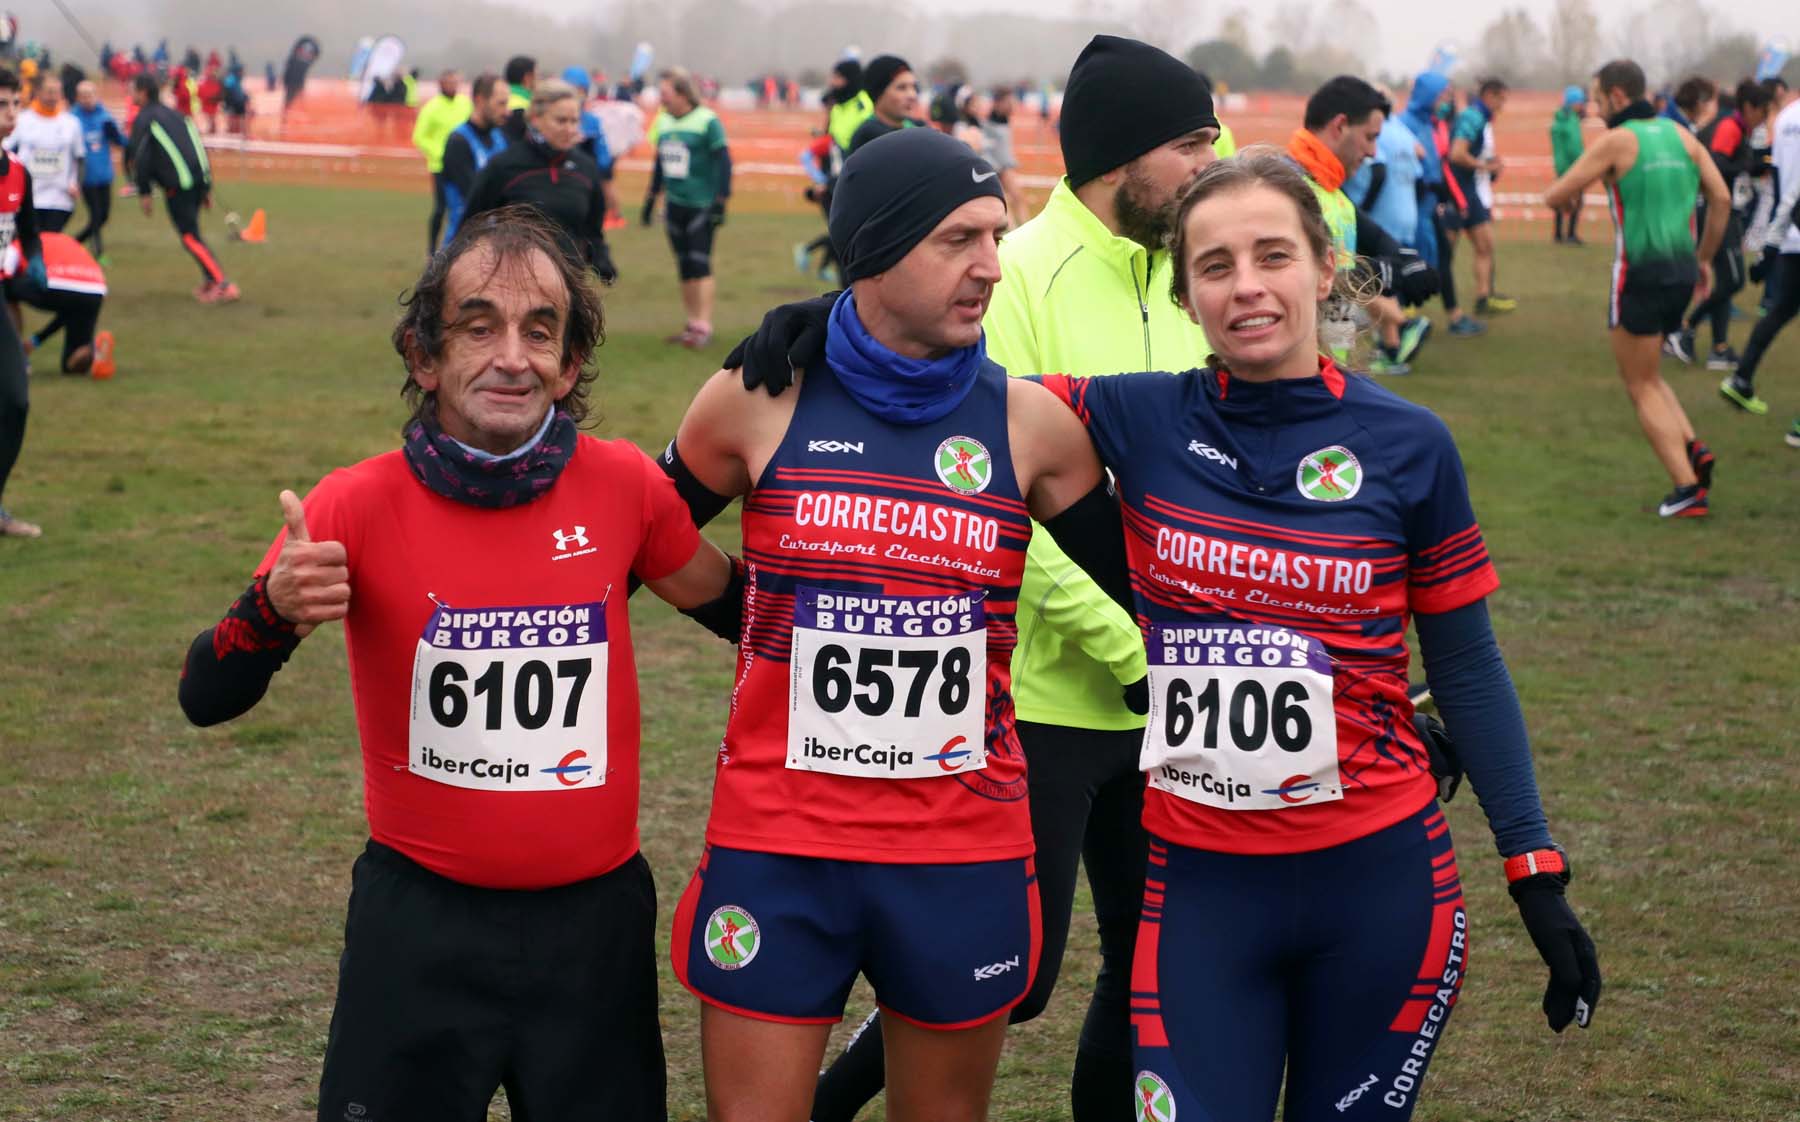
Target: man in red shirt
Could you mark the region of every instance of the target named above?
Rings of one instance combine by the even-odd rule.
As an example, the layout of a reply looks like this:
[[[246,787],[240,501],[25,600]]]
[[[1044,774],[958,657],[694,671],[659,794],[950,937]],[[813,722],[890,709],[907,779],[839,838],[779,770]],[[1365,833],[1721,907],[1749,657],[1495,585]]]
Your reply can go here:
[[[737,608],[742,587],[728,558],[702,539],[662,470],[632,445],[578,434],[595,374],[588,364],[601,330],[600,303],[554,229],[528,209],[505,208],[474,217],[419,278],[393,340],[409,371],[403,394],[414,407],[402,448],[328,474],[304,501],[282,492],[285,524],[238,603],[189,650],[179,697],[189,719],[206,726],[248,711],[304,635],[331,619],[345,622],[371,839],[356,864],[317,1117],[393,1122],[482,1116],[500,1084],[521,1117],[663,1120],[665,1079],[656,997],[654,885],[637,840],[639,706],[625,593],[632,578],[706,623],[705,606]]]

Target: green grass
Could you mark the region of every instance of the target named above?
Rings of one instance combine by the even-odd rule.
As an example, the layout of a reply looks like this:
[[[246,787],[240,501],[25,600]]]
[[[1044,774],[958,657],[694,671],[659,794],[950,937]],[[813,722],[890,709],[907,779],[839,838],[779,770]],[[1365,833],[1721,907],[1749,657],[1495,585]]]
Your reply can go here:
[[[198,279],[164,222],[121,207],[109,231],[120,376],[109,384],[42,374],[33,381],[31,430],[7,505],[47,529],[40,542],[0,541],[0,1119],[133,1120],[301,1117],[311,1110],[333,992],[349,866],[363,839],[359,763],[339,628],[307,641],[255,714],[217,731],[188,728],[173,700],[184,647],[240,590],[279,523],[278,492],[395,445],[402,371],[386,340],[398,294],[421,266],[422,196],[235,185],[232,204],[270,209],[270,244],[218,247],[247,298],[237,307],[197,308],[188,294]],[[1425,1092],[1424,1120],[1800,1120],[1800,833],[1794,808],[1800,757],[1792,748],[1800,581],[1800,455],[1782,446],[1779,429],[1800,405],[1793,331],[1764,367],[1769,419],[1728,413],[1704,372],[1671,366],[1665,371],[1720,459],[1713,518],[1669,525],[1649,513],[1668,486],[1638,433],[1605,347],[1603,249],[1502,243],[1502,277],[1523,308],[1479,340],[1436,339],[1398,390],[1439,410],[1459,437],[1476,505],[1506,586],[1492,600],[1498,629],[1530,718],[1552,825],[1577,862],[1573,899],[1599,944],[1609,984],[1592,1031],[1549,1035],[1536,1008],[1545,973],[1514,914],[1474,798],[1451,806],[1471,898],[1473,974]],[[644,847],[663,888],[663,929],[698,851],[731,667],[726,650],[643,597],[636,626],[645,703]],[[681,322],[661,233],[631,228],[614,240],[625,281],[608,295],[599,432],[658,446],[728,344],[697,356],[659,342]],[[1046,1017],[1014,1031],[994,1098],[996,1118],[1061,1120],[1074,1041],[1097,960],[1084,900],[1056,999]],[[721,341],[735,338],[767,305],[813,291],[788,265],[788,245],[814,232],[814,219],[744,213],[721,232]],[[674,1117],[700,1118],[703,1106],[693,1002],[664,970],[663,998]]]

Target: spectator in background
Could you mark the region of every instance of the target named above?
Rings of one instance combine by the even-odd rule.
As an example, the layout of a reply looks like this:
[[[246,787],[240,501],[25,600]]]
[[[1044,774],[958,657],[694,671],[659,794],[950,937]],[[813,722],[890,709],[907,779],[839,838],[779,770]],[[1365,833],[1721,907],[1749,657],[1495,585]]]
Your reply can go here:
[[[1412,244],[1440,277],[1440,297],[1449,319],[1448,333],[1459,338],[1485,334],[1485,324],[1460,309],[1455,292],[1453,263],[1454,239],[1446,224],[1446,215],[1455,208],[1456,187],[1446,158],[1449,144],[1447,114],[1451,106],[1448,79],[1440,73],[1426,70],[1415,78],[1401,121],[1420,143],[1424,155],[1421,167],[1419,221]]]
[[[1457,116],[1451,130],[1449,161],[1458,196],[1456,222],[1446,224],[1467,232],[1474,251],[1475,313],[1481,316],[1516,311],[1517,301],[1494,292],[1495,250],[1492,226],[1492,182],[1504,166],[1496,151],[1492,121],[1504,108],[1510,88],[1499,77],[1482,80],[1475,99]]]
[[[1697,132],[1708,124],[1717,112],[1718,86],[1710,79],[1696,75],[1683,80],[1660,111],[1660,115],[1673,120],[1691,132]]]
[[[453,130],[443,148],[442,177],[446,198],[447,216],[443,240],[446,244],[458,231],[475,179],[491,158],[506,147],[508,142],[502,127],[510,92],[498,75],[490,72],[479,75],[472,83],[471,115]]]
[[[432,186],[433,204],[428,220],[428,253],[435,252],[447,213],[447,200],[443,172],[445,147],[452,132],[471,115],[471,99],[460,91],[460,73],[452,68],[442,72],[438,81],[438,93],[417,110],[411,138],[412,143],[425,159]]]
[[[1581,123],[1586,116],[1587,100],[1585,90],[1580,85],[1570,85],[1565,88],[1562,102],[1553,116],[1550,131],[1555,176],[1561,178],[1585,150]],[[1555,244],[1578,246],[1583,244],[1575,232],[1582,205],[1581,199],[1575,199],[1566,209],[1555,212]]]
[[[1772,117],[1771,93],[1753,79],[1745,79],[1737,88],[1732,112],[1718,116],[1698,134],[1731,190],[1734,204],[1721,247],[1713,259],[1713,290],[1688,313],[1685,329],[1674,343],[1685,362],[1695,358],[1695,331],[1702,321],[1711,321],[1712,347],[1706,361],[1707,370],[1729,373],[1738,369],[1739,357],[1729,343],[1729,327],[1732,316],[1732,298],[1745,284],[1746,272],[1743,248],[1746,234],[1745,220],[1736,204],[1741,200],[1747,205],[1752,196],[1752,179],[1761,160],[1750,143],[1750,136]],[[1696,216],[1697,226],[1704,226],[1704,204]]]
[[[606,201],[605,229],[616,229],[627,225],[620,212],[614,180],[614,160],[600,118],[589,106],[596,87],[603,95],[604,85],[590,86],[591,74],[583,67],[571,65],[562,73],[563,80],[576,90],[582,101],[580,124],[583,138],[580,147],[593,158],[602,175],[602,191]]]
[[[1419,220],[1419,189],[1427,154],[1425,148],[1397,115],[1384,119],[1377,141],[1375,158],[1365,162],[1350,175],[1344,186],[1344,193],[1402,246],[1415,249]]]
[[[527,127],[527,115],[536,81],[536,59],[521,55],[510,58],[505,65],[503,73],[509,92],[507,106],[508,116],[505,123],[506,134],[510,142],[517,142],[525,139]]]
[[[61,232],[71,217],[80,188],[85,147],[81,122],[65,107],[62,80],[54,74],[43,75],[34,102],[17,115],[17,122],[5,144],[31,172],[38,227],[47,232]]]
[[[97,88],[90,79],[77,85],[74,114],[82,128],[84,149],[81,178],[81,196],[87,211],[87,223],[74,237],[79,242],[91,242],[99,265],[109,264],[103,250],[102,229],[109,219],[114,178],[111,149],[115,146],[123,150],[127,147],[125,137],[119,126],[99,100]]]
[[[1014,146],[1011,118],[1015,104],[1013,91],[1007,86],[997,86],[986,103],[985,112],[979,116],[981,130],[986,140],[985,158],[999,173],[1006,200],[1009,217],[1017,227],[1032,216],[1020,178],[1019,163]]]
[[[857,128],[846,153],[850,155],[873,139],[916,124],[919,111],[919,81],[905,60],[893,55],[881,55],[871,60],[863,71],[863,88],[872,105],[872,115]]]

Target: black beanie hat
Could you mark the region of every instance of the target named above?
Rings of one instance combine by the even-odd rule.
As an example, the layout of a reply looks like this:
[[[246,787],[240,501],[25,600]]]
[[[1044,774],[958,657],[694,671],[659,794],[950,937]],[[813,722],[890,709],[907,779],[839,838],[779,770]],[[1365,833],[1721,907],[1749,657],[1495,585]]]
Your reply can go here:
[[[863,69],[859,61],[853,58],[844,58],[834,65],[833,72],[845,79],[847,89],[853,94],[861,88]]]
[[[865,143],[845,163],[833,193],[828,226],[832,244],[847,283],[879,274],[893,267],[949,214],[968,201],[987,195],[1005,201],[999,178],[992,167],[964,143],[934,129],[922,127],[897,130]]]
[[[1107,35],[1096,35],[1077,58],[1064,93],[1061,115],[1061,147],[1070,187],[1080,186],[1177,137],[1205,127],[1218,127],[1210,91],[1200,75],[1184,62],[1144,42]]]
[[[902,72],[912,70],[908,63],[897,56],[882,55],[872,59],[862,70],[862,87],[872,101],[879,100],[885,90]]]

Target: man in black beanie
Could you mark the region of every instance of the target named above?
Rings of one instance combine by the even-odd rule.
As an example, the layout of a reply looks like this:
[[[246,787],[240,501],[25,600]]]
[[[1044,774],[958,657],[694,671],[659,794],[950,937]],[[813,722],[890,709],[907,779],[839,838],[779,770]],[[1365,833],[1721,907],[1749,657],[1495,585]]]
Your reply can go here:
[[[997,243],[1008,222],[996,172],[961,142],[930,129],[911,129],[873,140],[847,160],[831,210],[831,237],[851,288],[831,302],[823,350],[794,391],[776,397],[743,387],[735,370],[721,370],[699,391],[662,463],[701,522],[745,493],[746,598],[769,645],[740,682],[708,835],[715,846],[684,897],[683,914],[704,917],[723,906],[754,924],[755,955],[721,959],[706,921],[676,923],[676,977],[698,997],[709,1117],[805,1120],[831,1029],[858,974],[868,977],[883,1009],[889,1117],[899,1122],[976,1122],[984,1118],[1010,1011],[1027,992],[1038,945],[1026,768],[1008,719],[1005,677],[1028,512],[1123,599],[1129,595],[1122,524],[1085,429],[1042,387],[1010,379],[984,353],[981,320],[1000,277]],[[856,591],[860,603],[878,604],[900,593],[984,597],[988,683],[955,699],[934,686],[905,714],[900,703],[858,711],[882,722],[881,739],[920,752],[920,768],[895,775],[883,762],[819,765],[786,754],[790,736],[871,737],[831,715],[812,654],[784,655],[818,629],[800,615],[805,588]],[[908,667],[909,642],[871,638],[863,664]],[[1006,527],[984,546],[940,530],[967,520]],[[986,748],[975,769],[941,756],[979,737]],[[974,719],[948,746],[940,730],[959,712]]]
[[[873,115],[858,127],[847,148],[852,154],[874,139],[916,124],[919,111],[919,88],[917,78],[906,61],[896,56],[882,55],[872,59],[862,70],[863,93],[870,99]]]
[[[1042,212],[1008,234],[998,250],[1002,277],[983,321],[988,354],[1015,376],[1052,372],[1097,376],[1140,370],[1187,370],[1205,365],[1209,349],[1202,332],[1169,297],[1172,268],[1165,245],[1178,192],[1210,162],[1219,129],[1208,86],[1192,68],[1154,46],[1103,34],[1092,39],[1075,64],[1063,99],[1061,134],[1067,172]],[[1078,866],[1085,861],[1100,932],[1101,969],[1079,1041],[1071,1092],[1073,1122],[1131,1122],[1130,968],[1142,900],[1147,844],[1140,822],[1143,780],[1138,768],[1147,668],[1137,625],[1044,533],[1033,533],[1017,616],[1021,636],[1012,661],[1020,741],[1029,765],[1029,801],[1036,844],[1043,929],[1042,952],[1034,984],[1011,1015],[1015,1024],[1042,1013],[1057,979],[1072,913]],[[821,1076],[811,1117],[817,1122],[848,1122],[882,1087],[884,1062],[881,1031],[861,1030],[847,1051]]]

